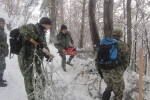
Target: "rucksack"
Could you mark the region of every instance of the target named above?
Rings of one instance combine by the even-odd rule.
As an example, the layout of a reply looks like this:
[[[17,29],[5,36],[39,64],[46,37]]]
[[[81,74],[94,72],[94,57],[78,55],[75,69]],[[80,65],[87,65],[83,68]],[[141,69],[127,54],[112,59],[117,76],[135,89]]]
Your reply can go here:
[[[11,54],[15,54],[18,55],[22,47],[22,39],[18,28],[11,30],[10,33],[10,57],[11,55]]]
[[[112,69],[118,66],[119,63],[118,58],[118,49],[117,40],[114,38],[107,38],[102,40],[101,39],[100,44],[98,48],[98,53],[97,57],[99,62],[99,66],[100,65],[102,69],[109,69],[107,70]]]

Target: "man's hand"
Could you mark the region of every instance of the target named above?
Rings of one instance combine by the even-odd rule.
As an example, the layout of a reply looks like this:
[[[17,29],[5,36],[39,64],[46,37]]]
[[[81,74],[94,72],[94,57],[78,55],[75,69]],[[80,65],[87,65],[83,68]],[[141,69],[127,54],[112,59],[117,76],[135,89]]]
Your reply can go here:
[[[67,52],[64,48],[62,51],[63,55],[64,54]]]
[[[33,39],[30,39],[30,42],[34,44],[35,48],[36,47],[40,44]]]

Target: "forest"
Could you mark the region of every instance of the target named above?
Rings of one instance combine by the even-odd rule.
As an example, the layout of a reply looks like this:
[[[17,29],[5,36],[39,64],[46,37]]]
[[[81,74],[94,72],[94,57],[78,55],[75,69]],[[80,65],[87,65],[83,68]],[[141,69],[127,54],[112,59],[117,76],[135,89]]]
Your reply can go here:
[[[73,38],[75,42],[76,47],[81,51],[88,51],[88,55],[87,53],[80,54],[78,59],[84,59],[88,57],[94,60],[95,56],[95,53],[100,42],[98,42],[104,38],[108,38],[111,37],[114,29],[121,29],[123,32],[123,41],[127,43],[130,53],[130,63],[127,69],[126,75],[125,75],[128,86],[125,95],[124,100],[150,100],[149,92],[150,90],[150,83],[149,79],[150,73],[150,40],[149,42],[150,36],[150,27],[149,29],[150,21],[150,0],[0,0],[0,8],[4,10],[2,10],[0,16],[6,19],[6,24],[8,32],[15,28],[28,23],[34,23],[38,22],[41,17],[45,16],[49,17],[52,21],[52,26],[47,38],[48,38],[47,42],[52,46],[56,41],[56,35],[59,33],[61,25],[63,24],[67,25],[69,31],[70,31]],[[99,100],[101,92],[99,86],[101,83],[98,75],[95,75],[93,81],[83,85],[88,87],[88,92],[93,99],[88,100]],[[62,91],[65,91],[66,87],[62,87],[57,81],[52,84],[48,82],[53,89],[47,91],[49,92],[56,91],[59,93],[57,94],[53,93],[49,94],[47,92],[47,98],[52,98],[55,100],[61,100],[62,95]],[[93,60],[84,65],[89,67],[83,69],[86,70],[94,67]],[[62,99],[65,100],[79,100],[79,98],[74,99],[68,98],[70,99]],[[82,72],[78,72],[78,74],[75,79],[79,78],[79,74],[83,74]],[[57,86],[58,83],[60,86],[58,89]],[[52,77],[52,73],[49,75]],[[51,77],[49,80],[53,80]],[[84,98],[80,100],[85,100]],[[139,90],[142,89],[142,92]],[[46,99],[51,100],[53,99]]]

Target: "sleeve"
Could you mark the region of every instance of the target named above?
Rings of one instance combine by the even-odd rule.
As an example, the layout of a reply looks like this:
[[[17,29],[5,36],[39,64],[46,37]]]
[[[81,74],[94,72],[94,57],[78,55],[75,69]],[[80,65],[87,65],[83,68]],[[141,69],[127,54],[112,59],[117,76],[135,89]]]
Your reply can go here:
[[[61,37],[58,35],[56,38],[57,42],[53,45],[60,51],[62,51],[64,49],[62,45],[61,46],[62,40],[61,42]]]

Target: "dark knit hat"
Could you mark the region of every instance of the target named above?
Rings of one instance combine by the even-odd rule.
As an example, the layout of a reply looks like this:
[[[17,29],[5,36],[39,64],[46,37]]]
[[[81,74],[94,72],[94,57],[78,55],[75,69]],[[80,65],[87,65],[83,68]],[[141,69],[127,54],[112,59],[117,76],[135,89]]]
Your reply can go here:
[[[0,24],[5,24],[5,20],[2,18],[0,18]]]
[[[61,25],[61,30],[67,29],[67,26],[65,25]]]
[[[47,17],[43,17],[41,18],[39,23],[42,24],[46,24],[51,25],[52,24],[51,20]]]

